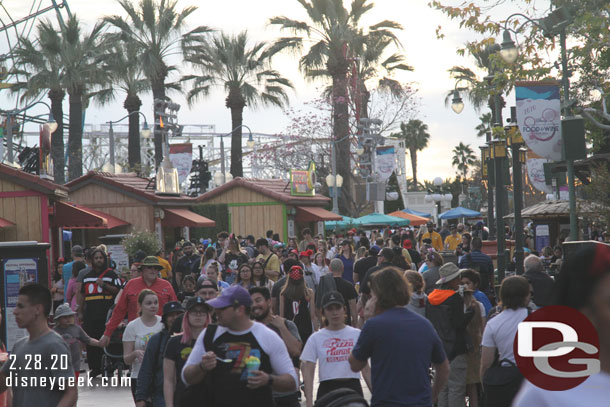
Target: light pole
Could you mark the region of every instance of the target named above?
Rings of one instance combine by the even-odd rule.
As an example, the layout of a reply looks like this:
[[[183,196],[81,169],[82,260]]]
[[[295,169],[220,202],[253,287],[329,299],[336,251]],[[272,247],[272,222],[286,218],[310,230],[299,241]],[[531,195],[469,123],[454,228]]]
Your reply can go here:
[[[523,220],[521,216],[523,205],[522,170],[522,166],[525,162],[525,155],[527,150],[522,149],[525,143],[523,138],[518,128],[515,120],[512,120],[510,126],[507,127],[507,137],[506,139],[507,145],[511,147],[512,162],[513,168],[513,188],[514,210],[515,232],[515,260],[516,272],[519,276],[524,273],[524,252],[523,247],[524,243],[523,228]]]
[[[331,146],[331,166],[332,174],[327,175],[326,179],[325,179],[329,189],[332,198],[333,204],[332,212],[339,215],[338,200],[339,193],[343,183],[343,177],[339,174],[337,174],[336,163],[336,146],[334,141]]]
[[[428,195],[424,196],[424,200],[429,203],[434,202],[437,210],[436,221],[437,219],[437,225],[440,225],[440,219],[439,217],[442,211],[442,202],[451,202],[453,198],[452,194],[442,194],[442,189],[443,181],[441,177],[437,177],[433,180],[433,184],[437,191],[429,191]]]
[[[133,111],[127,115],[117,120],[105,122],[109,125],[109,157],[111,169],[111,172],[115,173],[115,140],[114,135],[113,124],[116,124],[133,115],[134,114],[138,114],[142,116],[144,120],[144,124],[140,132],[140,136],[146,139],[150,137],[151,131],[148,125],[146,117],[141,111]],[[140,155],[140,146],[139,139],[138,137],[137,150],[134,146],[134,150],[138,151],[138,155]],[[142,163],[141,162],[141,157],[139,157],[138,162]]]
[[[562,84],[564,96],[564,118],[562,121],[562,128],[564,121],[573,120],[572,113],[569,89],[569,80],[570,74],[567,62],[566,27],[572,22],[572,18],[566,7],[559,7],[543,19],[538,20],[534,20],[523,14],[519,13],[513,14],[506,19],[504,27],[503,37],[503,41],[500,52],[503,59],[508,63],[514,63],[518,56],[518,51],[508,29],[508,24],[510,19],[517,16],[525,18],[527,21],[514,32],[518,32],[526,23],[531,23],[542,29],[546,36],[554,37],[559,33],[560,40],[562,75]],[[570,153],[565,156],[568,176],[570,219],[570,240],[574,241],[578,240],[578,228],[576,208],[576,201],[574,177],[574,159],[570,157]],[[562,133],[562,137],[565,150],[567,135]],[[574,134],[574,138],[580,135]]]
[[[221,166],[220,173],[214,173],[214,182],[217,186],[222,185],[229,181],[233,179],[233,174],[226,174],[225,158],[224,149],[224,137],[232,135],[234,131],[243,127],[247,129],[249,133],[248,139],[246,143],[248,148],[253,149],[255,145],[255,143],[251,129],[245,125],[240,125],[232,130],[230,133],[219,135],[220,139],[220,161]]]

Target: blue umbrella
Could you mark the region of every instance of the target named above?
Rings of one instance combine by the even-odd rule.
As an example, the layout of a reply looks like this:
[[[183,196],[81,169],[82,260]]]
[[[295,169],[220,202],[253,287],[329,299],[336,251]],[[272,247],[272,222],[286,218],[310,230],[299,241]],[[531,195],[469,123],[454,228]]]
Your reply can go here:
[[[402,212],[403,212],[414,215],[429,218],[430,218],[433,216],[429,213],[427,213],[410,209],[407,208],[402,210]]]
[[[363,226],[407,226],[411,223],[409,219],[405,219],[383,214],[377,213],[373,213],[366,215],[356,219],[362,227]]]
[[[479,212],[462,207],[456,207],[445,212],[439,215],[439,219],[446,220],[451,219],[466,218],[479,217],[481,216],[480,212]]]

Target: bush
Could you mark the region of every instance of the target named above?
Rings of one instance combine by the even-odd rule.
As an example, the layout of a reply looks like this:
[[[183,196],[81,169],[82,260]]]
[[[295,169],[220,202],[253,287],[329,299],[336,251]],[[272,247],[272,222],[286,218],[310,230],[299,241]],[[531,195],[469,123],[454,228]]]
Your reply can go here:
[[[140,249],[148,256],[153,256],[161,249],[160,245],[155,234],[147,231],[135,231],[122,239],[121,243],[131,260]]]

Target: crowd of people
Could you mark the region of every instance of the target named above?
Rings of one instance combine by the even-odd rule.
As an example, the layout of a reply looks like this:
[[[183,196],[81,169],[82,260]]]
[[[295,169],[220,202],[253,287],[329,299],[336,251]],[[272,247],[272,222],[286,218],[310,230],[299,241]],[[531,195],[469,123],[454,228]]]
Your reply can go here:
[[[537,308],[552,304],[567,305],[585,312],[599,332],[603,370],[593,380],[610,385],[610,300],[610,250],[603,247],[563,260],[561,249],[528,254],[524,262],[525,273],[496,281],[492,259],[481,251],[486,230],[482,224],[435,227],[431,222],[418,230],[408,229],[363,231],[351,230],[344,235],[316,236],[308,229],[301,230],[302,239],[290,238],[284,244],[272,230],[259,239],[220,232],[215,239],[179,242],[166,258],[163,252],[135,254],[129,273],[119,273],[103,245],[86,250],[74,245],[70,262],[59,259],[50,289],[35,284],[21,288],[16,322],[30,333],[13,347],[19,363],[25,363],[25,354],[41,348],[70,355],[70,366],[55,375],[82,375],[81,350],[85,347],[89,378],[113,373],[103,362],[104,351],[121,330],[122,362],[130,371],[132,396],[135,406],[302,406],[325,406],[338,396],[366,406],[361,378],[371,392],[371,406],[430,406],[447,407],[567,405],[523,381],[519,372],[504,386],[495,386],[491,377],[498,369],[514,367],[513,341],[519,323]],[[44,392],[27,392],[13,387],[13,405],[73,405],[77,394],[72,390],[53,393],[55,398],[44,400]],[[590,390],[588,406],[602,401],[600,391]],[[550,264],[556,264],[562,272],[549,273]],[[5,363],[1,372],[5,377],[11,372]]]

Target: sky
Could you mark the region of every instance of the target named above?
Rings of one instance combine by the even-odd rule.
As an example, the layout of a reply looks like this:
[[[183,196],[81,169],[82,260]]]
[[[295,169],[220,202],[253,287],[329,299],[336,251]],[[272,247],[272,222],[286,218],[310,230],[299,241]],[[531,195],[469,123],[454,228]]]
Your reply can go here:
[[[396,21],[404,26],[404,30],[398,33],[408,65],[414,66],[414,71],[396,76],[403,82],[414,82],[419,91],[420,105],[416,117],[428,125],[430,136],[429,147],[418,154],[418,179],[433,179],[439,176],[445,178],[454,176],[456,171],[451,165],[451,150],[460,142],[470,144],[478,156],[478,147],[484,141],[477,138],[475,128],[479,122],[478,117],[484,112],[475,112],[465,99],[465,110],[459,116],[443,103],[448,90],[455,86],[446,70],[455,65],[464,65],[475,69],[471,59],[457,55],[455,51],[467,41],[478,38],[469,31],[460,29],[456,21],[449,21],[441,12],[428,8],[428,0],[375,0],[375,6],[362,24],[369,24],[388,19]],[[305,13],[296,0],[233,0],[213,1],[179,0],[178,8],[194,5],[199,9],[188,18],[189,26],[206,25],[231,33],[247,30],[254,41],[272,40],[279,35],[279,30],[266,26],[270,17],[281,15],[300,20],[305,19]],[[221,89],[189,107],[182,96],[173,95],[172,99],[183,106],[179,112],[179,121],[184,124],[214,124],[218,132],[231,131],[230,112],[224,105],[225,96]],[[306,82],[297,69],[297,57],[285,53],[274,60],[274,67],[295,84],[295,91],[290,94],[291,107],[298,109],[304,103],[317,97],[318,90],[325,84]],[[246,108],[244,115],[244,123],[257,133],[280,133],[289,122],[280,108],[261,108],[257,110]],[[97,19],[110,14],[122,14],[122,9],[116,0],[67,0],[71,11],[91,27]],[[86,111],[86,122],[96,125],[123,117],[122,96],[115,103],[102,107],[94,105]],[[13,19],[26,12],[33,0],[19,0],[22,8],[13,10]],[[152,114],[145,111],[152,108],[152,95],[145,95],[142,109],[152,122]],[[437,39],[435,31],[439,25],[443,27],[444,39]],[[411,176],[410,162],[407,156],[407,175]],[[507,98],[509,106],[514,104],[514,96]],[[55,18],[52,13],[47,13],[46,17]],[[505,17],[512,11],[508,9]],[[51,1],[42,0],[43,4]]]

